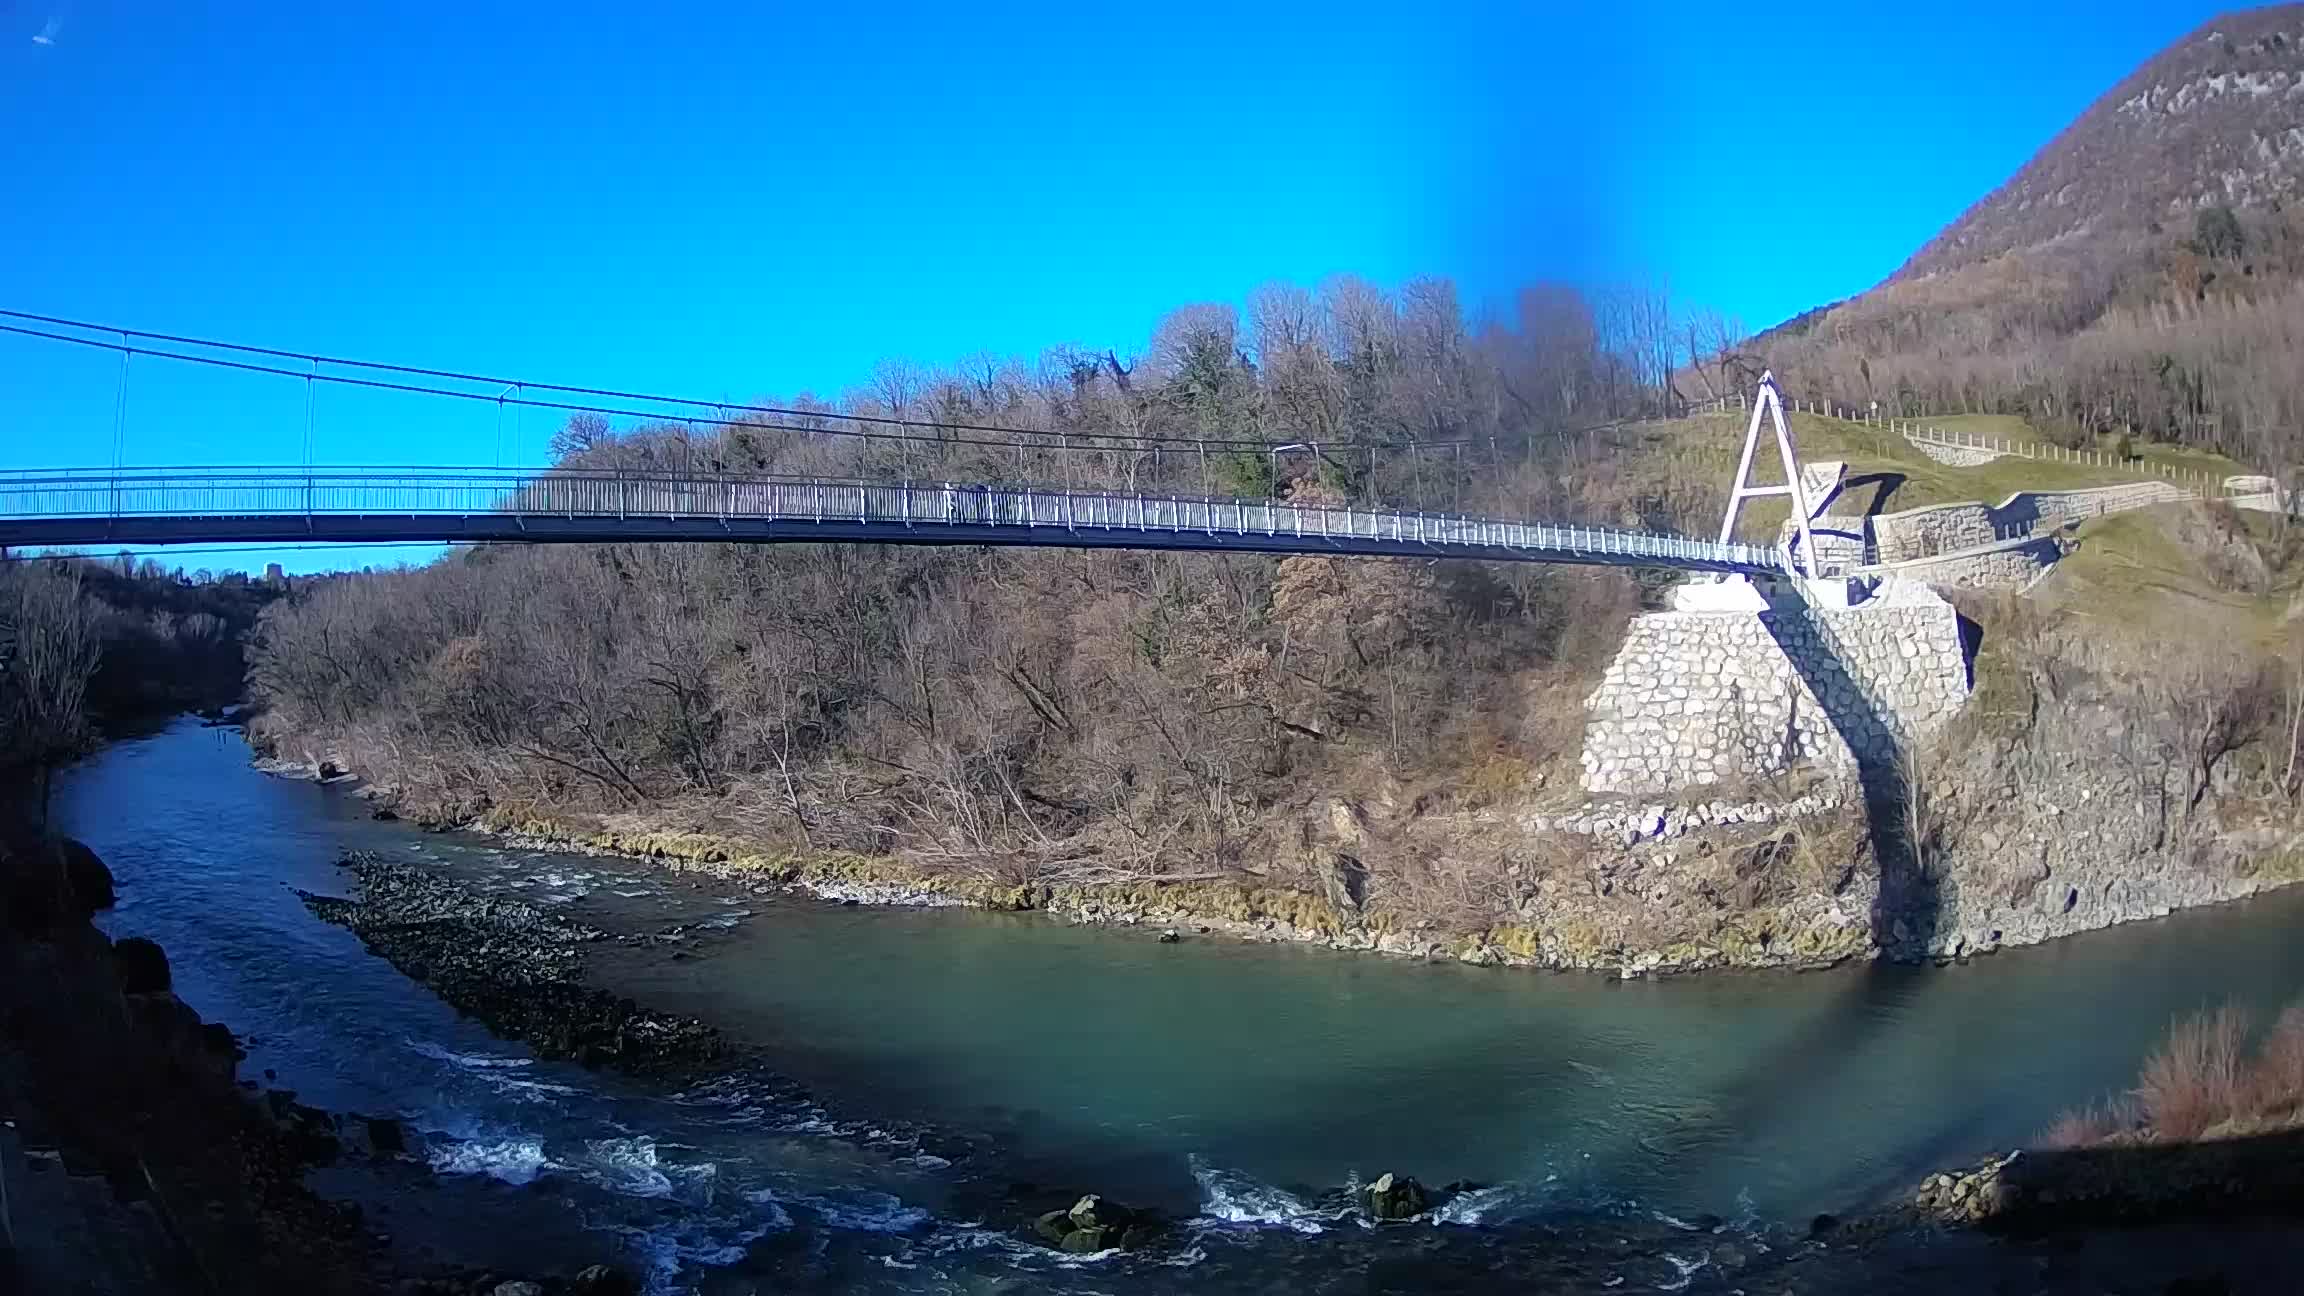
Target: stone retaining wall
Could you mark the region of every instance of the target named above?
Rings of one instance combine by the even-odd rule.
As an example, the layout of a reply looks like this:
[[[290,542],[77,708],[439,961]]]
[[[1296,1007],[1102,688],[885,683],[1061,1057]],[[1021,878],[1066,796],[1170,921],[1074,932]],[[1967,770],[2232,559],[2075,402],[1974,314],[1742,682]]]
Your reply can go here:
[[[1900,743],[1928,736],[1955,713],[1967,697],[1969,675],[1956,612],[1942,598],[1917,583],[1890,580],[1874,600],[1840,612],[1787,604],[1765,612],[1659,612],[1636,618],[1601,684],[1588,699],[1583,785],[1596,793],[1667,791],[1735,779],[1776,777],[1804,764],[1853,773],[1857,757],[1891,759]]]
[[[1915,560],[1873,570],[1927,583],[1935,588],[1984,589],[2021,589],[2033,583],[2063,557],[2064,545],[2056,536],[2042,535],[1954,553]]]
[[[1940,464],[1957,467],[1971,467],[1984,465],[2004,456],[2008,452],[1984,447],[1944,443],[1906,434],[1908,442],[1924,456]]]
[[[2107,487],[2058,492],[2018,492],[1997,506],[1977,502],[1927,506],[1871,518],[1877,562],[1889,564],[1989,545],[1994,542],[2131,508],[2195,498],[2193,493],[2168,482],[2140,482]]]

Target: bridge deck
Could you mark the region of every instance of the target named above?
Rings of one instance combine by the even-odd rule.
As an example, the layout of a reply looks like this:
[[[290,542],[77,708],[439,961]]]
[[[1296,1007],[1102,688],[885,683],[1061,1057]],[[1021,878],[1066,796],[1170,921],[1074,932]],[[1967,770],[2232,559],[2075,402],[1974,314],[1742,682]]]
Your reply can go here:
[[[1663,566],[1710,571],[1782,571],[1782,555],[1771,549],[1652,533],[1382,509],[968,484],[882,483],[700,474],[581,472],[512,473],[449,469],[189,469],[0,473],[0,546],[48,546],[275,540],[601,542],[635,541],[838,542],[1123,548],[1481,558],[1490,560]]]

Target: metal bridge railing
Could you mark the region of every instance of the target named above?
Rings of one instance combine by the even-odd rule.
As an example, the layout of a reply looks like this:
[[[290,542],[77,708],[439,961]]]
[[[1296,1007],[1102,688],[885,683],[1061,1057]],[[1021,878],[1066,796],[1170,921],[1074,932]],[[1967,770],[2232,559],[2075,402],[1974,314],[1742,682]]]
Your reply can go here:
[[[0,520],[318,516],[480,516],[860,523],[916,530],[948,528],[960,544],[966,531],[1013,528],[1300,539],[1307,551],[1379,543],[1601,557],[1664,565],[1766,571],[1783,569],[1784,557],[1775,549],[1656,533],[1371,508],[966,483],[877,482],[744,475],[562,470],[523,473],[460,469],[380,467],[374,468],[202,468],[0,473]]]

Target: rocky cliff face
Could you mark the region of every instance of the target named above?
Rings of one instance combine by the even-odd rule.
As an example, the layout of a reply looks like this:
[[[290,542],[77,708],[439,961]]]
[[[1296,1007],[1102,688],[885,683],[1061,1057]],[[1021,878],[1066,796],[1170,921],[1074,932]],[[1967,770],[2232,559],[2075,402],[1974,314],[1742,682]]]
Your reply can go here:
[[[2208,685],[2173,668],[2158,679],[2129,675],[2076,650],[2039,659],[2020,684],[1992,700],[1993,712],[1939,746],[1926,763],[1916,823],[1923,873],[1896,954],[1947,954],[2036,941],[2243,897],[2304,879],[2304,835],[2287,801],[2263,794],[2265,748],[2250,745],[2210,756],[2220,703]]]

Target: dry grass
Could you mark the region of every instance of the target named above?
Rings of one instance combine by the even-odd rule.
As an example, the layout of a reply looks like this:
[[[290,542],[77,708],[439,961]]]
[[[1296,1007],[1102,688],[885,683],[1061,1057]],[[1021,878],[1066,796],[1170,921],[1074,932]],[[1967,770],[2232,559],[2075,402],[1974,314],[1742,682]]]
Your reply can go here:
[[[2289,1006],[2277,1020],[2260,1045],[2251,1075],[2250,1104],[2260,1115],[2304,1115],[2304,1000]]]
[[[1466,808],[1486,807],[1516,799],[1530,788],[1535,780],[1534,765],[1524,757],[1507,751],[1494,751],[1478,757],[1464,773],[1453,789],[1458,804]]]
[[[2138,1119],[2133,1104],[2121,1099],[2115,1099],[2066,1112],[2035,1140],[2039,1146],[2047,1149],[2066,1150],[2093,1146],[2134,1127]]]
[[[2198,510],[2147,509],[2089,520],[2078,530],[2079,545],[2034,596],[2044,608],[2101,624],[2112,623],[2191,641],[2217,637],[2235,642],[2262,641],[2277,627],[2280,614],[2297,591],[2297,574],[2266,561],[2265,548],[2282,540],[2276,529],[2228,514],[2208,515]],[[2240,580],[2232,569],[2236,556],[2244,558],[2250,571]]]
[[[2090,1146],[2133,1134],[2159,1141],[2189,1141],[2235,1131],[2255,1132],[2304,1121],[2304,999],[2290,1005],[2251,1048],[2252,1025],[2247,1012],[2233,1005],[2175,1022],[2165,1040],[2144,1062],[2137,1087],[2125,1096],[2066,1112],[2035,1141],[2043,1148],[2066,1149]]]

